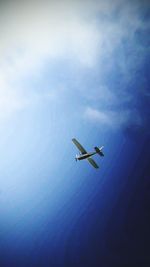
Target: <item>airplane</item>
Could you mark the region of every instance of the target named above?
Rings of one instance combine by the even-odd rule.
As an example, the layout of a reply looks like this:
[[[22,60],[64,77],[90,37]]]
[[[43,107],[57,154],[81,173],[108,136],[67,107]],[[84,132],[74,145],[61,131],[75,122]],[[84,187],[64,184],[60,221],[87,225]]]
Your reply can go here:
[[[73,137],[72,141],[76,146],[79,150],[80,151],[78,156],[77,154],[75,158],[76,161],[79,160],[87,159],[90,164],[95,168],[99,168],[99,165],[98,167],[97,163],[90,157],[96,154],[99,154],[100,156],[104,156],[104,155],[102,151],[102,150],[104,146],[100,147],[101,148],[95,147],[94,146],[95,151],[93,152],[87,152],[79,142],[74,138]]]

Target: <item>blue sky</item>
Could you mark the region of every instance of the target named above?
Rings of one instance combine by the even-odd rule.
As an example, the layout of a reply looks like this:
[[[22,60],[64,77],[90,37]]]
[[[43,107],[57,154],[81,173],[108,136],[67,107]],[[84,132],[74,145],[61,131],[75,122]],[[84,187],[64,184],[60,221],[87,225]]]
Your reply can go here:
[[[3,266],[9,266],[10,262],[16,266],[58,266],[81,266],[78,264],[104,264],[101,266],[113,266],[117,264],[122,264],[127,251],[118,252],[113,250],[113,246],[118,246],[112,233],[119,229],[118,238],[123,246],[129,248],[131,241],[134,254],[128,256],[133,265],[137,261],[143,264],[149,259],[146,253],[136,255],[142,248],[137,246],[140,234],[137,230],[135,241],[129,234],[122,238],[123,228],[126,222],[133,225],[136,217],[137,206],[132,203],[136,191],[140,193],[137,199],[137,205],[144,194],[144,188],[141,194],[139,188],[148,183],[149,136],[150,132],[149,123],[150,114],[149,107],[150,102],[149,83],[149,5],[148,1],[83,1],[35,1],[0,2],[0,29],[1,33],[0,48],[0,163],[0,179],[1,183],[0,194],[0,225],[1,229],[0,234],[1,262]],[[77,163],[74,159],[77,152],[71,141],[74,136],[90,151],[95,145],[99,146],[104,145],[105,158],[101,159],[97,156],[96,160],[100,167],[98,171],[94,170],[86,161]],[[141,217],[147,213],[145,200],[141,209]],[[135,214],[131,222],[127,213]],[[113,245],[108,243],[109,235]],[[114,224],[111,228],[111,217]],[[116,214],[121,214],[119,218]]]

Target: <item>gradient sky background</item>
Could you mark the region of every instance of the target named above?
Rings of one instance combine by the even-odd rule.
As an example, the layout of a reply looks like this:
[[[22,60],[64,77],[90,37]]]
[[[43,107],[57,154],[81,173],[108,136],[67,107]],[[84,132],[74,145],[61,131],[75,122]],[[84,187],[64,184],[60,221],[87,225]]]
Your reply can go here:
[[[150,110],[149,71],[150,1],[103,0],[95,1],[88,0],[64,1],[0,1],[0,263],[2,267],[9,266],[80,267],[89,266],[93,267],[130,266],[150,266],[150,141]],[[101,168],[96,170],[85,161],[75,163],[75,157],[77,150],[71,141],[73,137],[77,138],[88,151],[94,147],[104,145],[105,158],[100,158],[97,154],[94,158]]]

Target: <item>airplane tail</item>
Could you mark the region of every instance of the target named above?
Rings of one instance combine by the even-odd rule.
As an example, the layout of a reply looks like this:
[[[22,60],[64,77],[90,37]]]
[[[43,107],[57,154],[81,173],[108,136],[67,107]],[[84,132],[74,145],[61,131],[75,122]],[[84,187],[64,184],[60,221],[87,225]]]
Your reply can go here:
[[[101,148],[95,147],[94,148],[95,150],[100,156],[104,156],[104,153],[102,152],[103,146]]]

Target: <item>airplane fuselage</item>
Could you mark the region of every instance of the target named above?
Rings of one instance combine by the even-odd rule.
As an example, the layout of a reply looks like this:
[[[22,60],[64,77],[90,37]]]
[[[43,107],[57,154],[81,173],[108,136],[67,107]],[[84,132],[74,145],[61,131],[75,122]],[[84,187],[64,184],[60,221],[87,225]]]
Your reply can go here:
[[[91,156],[96,154],[98,152],[93,152],[89,153],[78,155],[76,157],[77,160],[82,160],[87,158]]]

